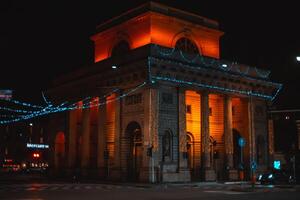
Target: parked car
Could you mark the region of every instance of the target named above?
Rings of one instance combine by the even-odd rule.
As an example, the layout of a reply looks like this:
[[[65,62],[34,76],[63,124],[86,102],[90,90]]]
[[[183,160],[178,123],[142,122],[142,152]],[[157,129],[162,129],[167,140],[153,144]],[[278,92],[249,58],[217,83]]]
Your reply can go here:
[[[294,183],[294,178],[291,173],[288,172],[284,170],[275,170],[273,171],[264,173],[259,175],[257,179],[257,181],[261,183],[262,184],[290,184]]]

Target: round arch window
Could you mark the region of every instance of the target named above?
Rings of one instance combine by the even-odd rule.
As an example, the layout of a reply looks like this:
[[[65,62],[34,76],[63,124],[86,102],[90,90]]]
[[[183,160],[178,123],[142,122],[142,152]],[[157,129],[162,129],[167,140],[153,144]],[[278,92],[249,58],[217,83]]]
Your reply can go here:
[[[111,54],[111,56],[114,56],[121,55],[125,53],[129,52],[130,48],[130,47],[127,41],[123,40],[119,42],[113,47]]]
[[[175,47],[176,49],[180,50],[185,53],[192,54],[199,54],[198,48],[197,47],[195,43],[189,39],[184,37],[182,38],[181,38],[176,42]]]

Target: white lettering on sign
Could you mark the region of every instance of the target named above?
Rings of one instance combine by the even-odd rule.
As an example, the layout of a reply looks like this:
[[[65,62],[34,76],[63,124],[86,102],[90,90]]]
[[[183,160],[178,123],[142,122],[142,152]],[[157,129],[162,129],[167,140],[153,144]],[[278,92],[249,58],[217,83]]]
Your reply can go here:
[[[49,148],[49,145],[43,144],[37,144],[27,143],[27,148],[39,148],[44,149]]]

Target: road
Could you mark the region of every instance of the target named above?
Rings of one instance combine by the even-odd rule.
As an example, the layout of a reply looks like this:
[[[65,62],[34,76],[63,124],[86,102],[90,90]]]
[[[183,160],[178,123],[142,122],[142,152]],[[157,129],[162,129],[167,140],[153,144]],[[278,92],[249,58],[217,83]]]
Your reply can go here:
[[[107,184],[58,183],[35,183],[13,184],[8,184],[0,183],[0,199],[3,200],[15,199],[24,200],[41,200],[48,199],[59,200],[61,199],[66,200],[70,199],[74,200],[81,199],[79,200],[86,199],[91,200],[96,199],[107,200],[117,199],[146,200],[193,200],[206,199],[213,200],[226,199],[230,200],[235,199],[256,199],[260,200],[275,199],[287,199],[291,200],[296,199],[300,199],[300,187],[297,186],[280,188],[278,187],[257,187],[253,190],[248,186],[217,184],[207,184],[203,183],[199,185],[192,184],[186,185],[167,185],[127,184],[115,184],[117,185]]]

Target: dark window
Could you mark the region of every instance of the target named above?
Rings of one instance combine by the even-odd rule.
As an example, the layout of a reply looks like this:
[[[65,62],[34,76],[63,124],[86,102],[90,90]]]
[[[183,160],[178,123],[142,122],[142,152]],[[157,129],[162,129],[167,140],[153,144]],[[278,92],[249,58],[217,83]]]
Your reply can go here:
[[[235,115],[235,108],[236,107],[232,106],[232,115]]]
[[[212,116],[212,108],[210,106],[209,111],[209,116]]]
[[[186,113],[191,114],[191,105],[186,105]]]
[[[142,102],[142,94],[136,94],[128,96],[125,98],[125,104],[128,105],[138,104]]]
[[[130,49],[128,42],[127,42],[124,40],[121,41],[114,46],[111,53],[111,56],[115,56],[120,55],[127,53]]]
[[[163,103],[168,104],[173,104],[173,95],[170,93],[162,93],[162,99]]]
[[[176,43],[175,48],[182,51],[183,52],[190,54],[199,54],[198,48],[197,48],[196,44],[187,38],[180,38]]]

